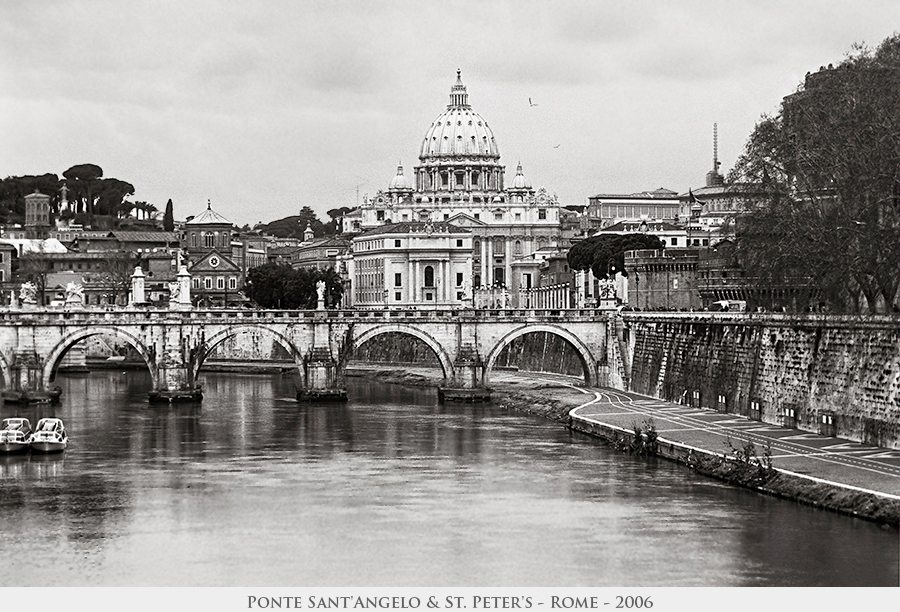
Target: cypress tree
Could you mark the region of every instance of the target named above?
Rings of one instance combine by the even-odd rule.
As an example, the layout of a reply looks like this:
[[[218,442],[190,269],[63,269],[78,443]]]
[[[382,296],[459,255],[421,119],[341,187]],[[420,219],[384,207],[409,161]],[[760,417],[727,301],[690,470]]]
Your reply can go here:
[[[163,222],[163,230],[169,232],[174,231],[173,204],[170,198],[167,203],[164,215]]]

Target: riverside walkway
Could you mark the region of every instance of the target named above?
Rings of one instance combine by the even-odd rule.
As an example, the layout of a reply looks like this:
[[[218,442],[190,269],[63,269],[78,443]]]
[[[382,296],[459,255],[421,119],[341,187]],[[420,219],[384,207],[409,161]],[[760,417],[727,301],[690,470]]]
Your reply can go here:
[[[811,480],[893,499],[900,499],[900,451],[867,445],[765,423],[738,415],[718,412],[711,409],[690,407],[633,393],[609,389],[589,389],[555,379],[556,383],[571,387],[592,398],[570,411],[571,419],[633,433],[634,427],[651,420],[656,429],[660,444],[681,446],[685,449],[730,456],[748,442],[752,442],[761,458],[765,449],[770,447],[772,466],[780,471]]]

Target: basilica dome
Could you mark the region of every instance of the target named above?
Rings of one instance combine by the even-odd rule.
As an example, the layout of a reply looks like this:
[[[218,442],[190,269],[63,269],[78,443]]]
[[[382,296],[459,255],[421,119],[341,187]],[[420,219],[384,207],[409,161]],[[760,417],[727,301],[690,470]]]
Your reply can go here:
[[[457,80],[451,89],[450,103],[442,114],[436,118],[428,130],[422,143],[419,158],[424,162],[430,158],[465,157],[498,160],[500,155],[492,130],[484,119],[472,109],[468,102],[468,96],[458,70]]]

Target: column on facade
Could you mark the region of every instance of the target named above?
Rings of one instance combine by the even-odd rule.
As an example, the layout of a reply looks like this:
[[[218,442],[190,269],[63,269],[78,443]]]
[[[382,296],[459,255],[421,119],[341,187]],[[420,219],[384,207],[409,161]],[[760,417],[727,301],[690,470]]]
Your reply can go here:
[[[418,280],[420,271],[420,261],[416,260],[413,264],[413,276],[411,280],[411,284],[413,293],[413,302],[417,304],[420,300],[420,289]]]
[[[408,303],[413,301],[413,261],[409,258],[409,254],[407,252],[407,259],[406,293],[406,300]]]
[[[485,263],[485,274],[482,279],[485,286],[493,286],[493,279],[492,275],[493,267],[493,239],[486,235],[483,240],[483,247]]]
[[[506,286],[511,289],[513,285],[512,280],[512,246],[514,242],[511,235],[506,239],[505,248],[505,262],[504,281]]]

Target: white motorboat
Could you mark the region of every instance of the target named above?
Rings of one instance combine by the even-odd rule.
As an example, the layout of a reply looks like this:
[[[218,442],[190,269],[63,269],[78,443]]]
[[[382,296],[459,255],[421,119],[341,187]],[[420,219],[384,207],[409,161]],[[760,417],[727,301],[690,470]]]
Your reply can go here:
[[[35,452],[59,452],[65,450],[67,446],[68,438],[64,425],[61,419],[55,418],[43,418],[38,422],[37,426],[31,436],[30,448]]]
[[[0,425],[0,453],[13,453],[26,451],[29,447],[30,437],[32,433],[31,424],[27,418],[15,417],[4,419]]]

